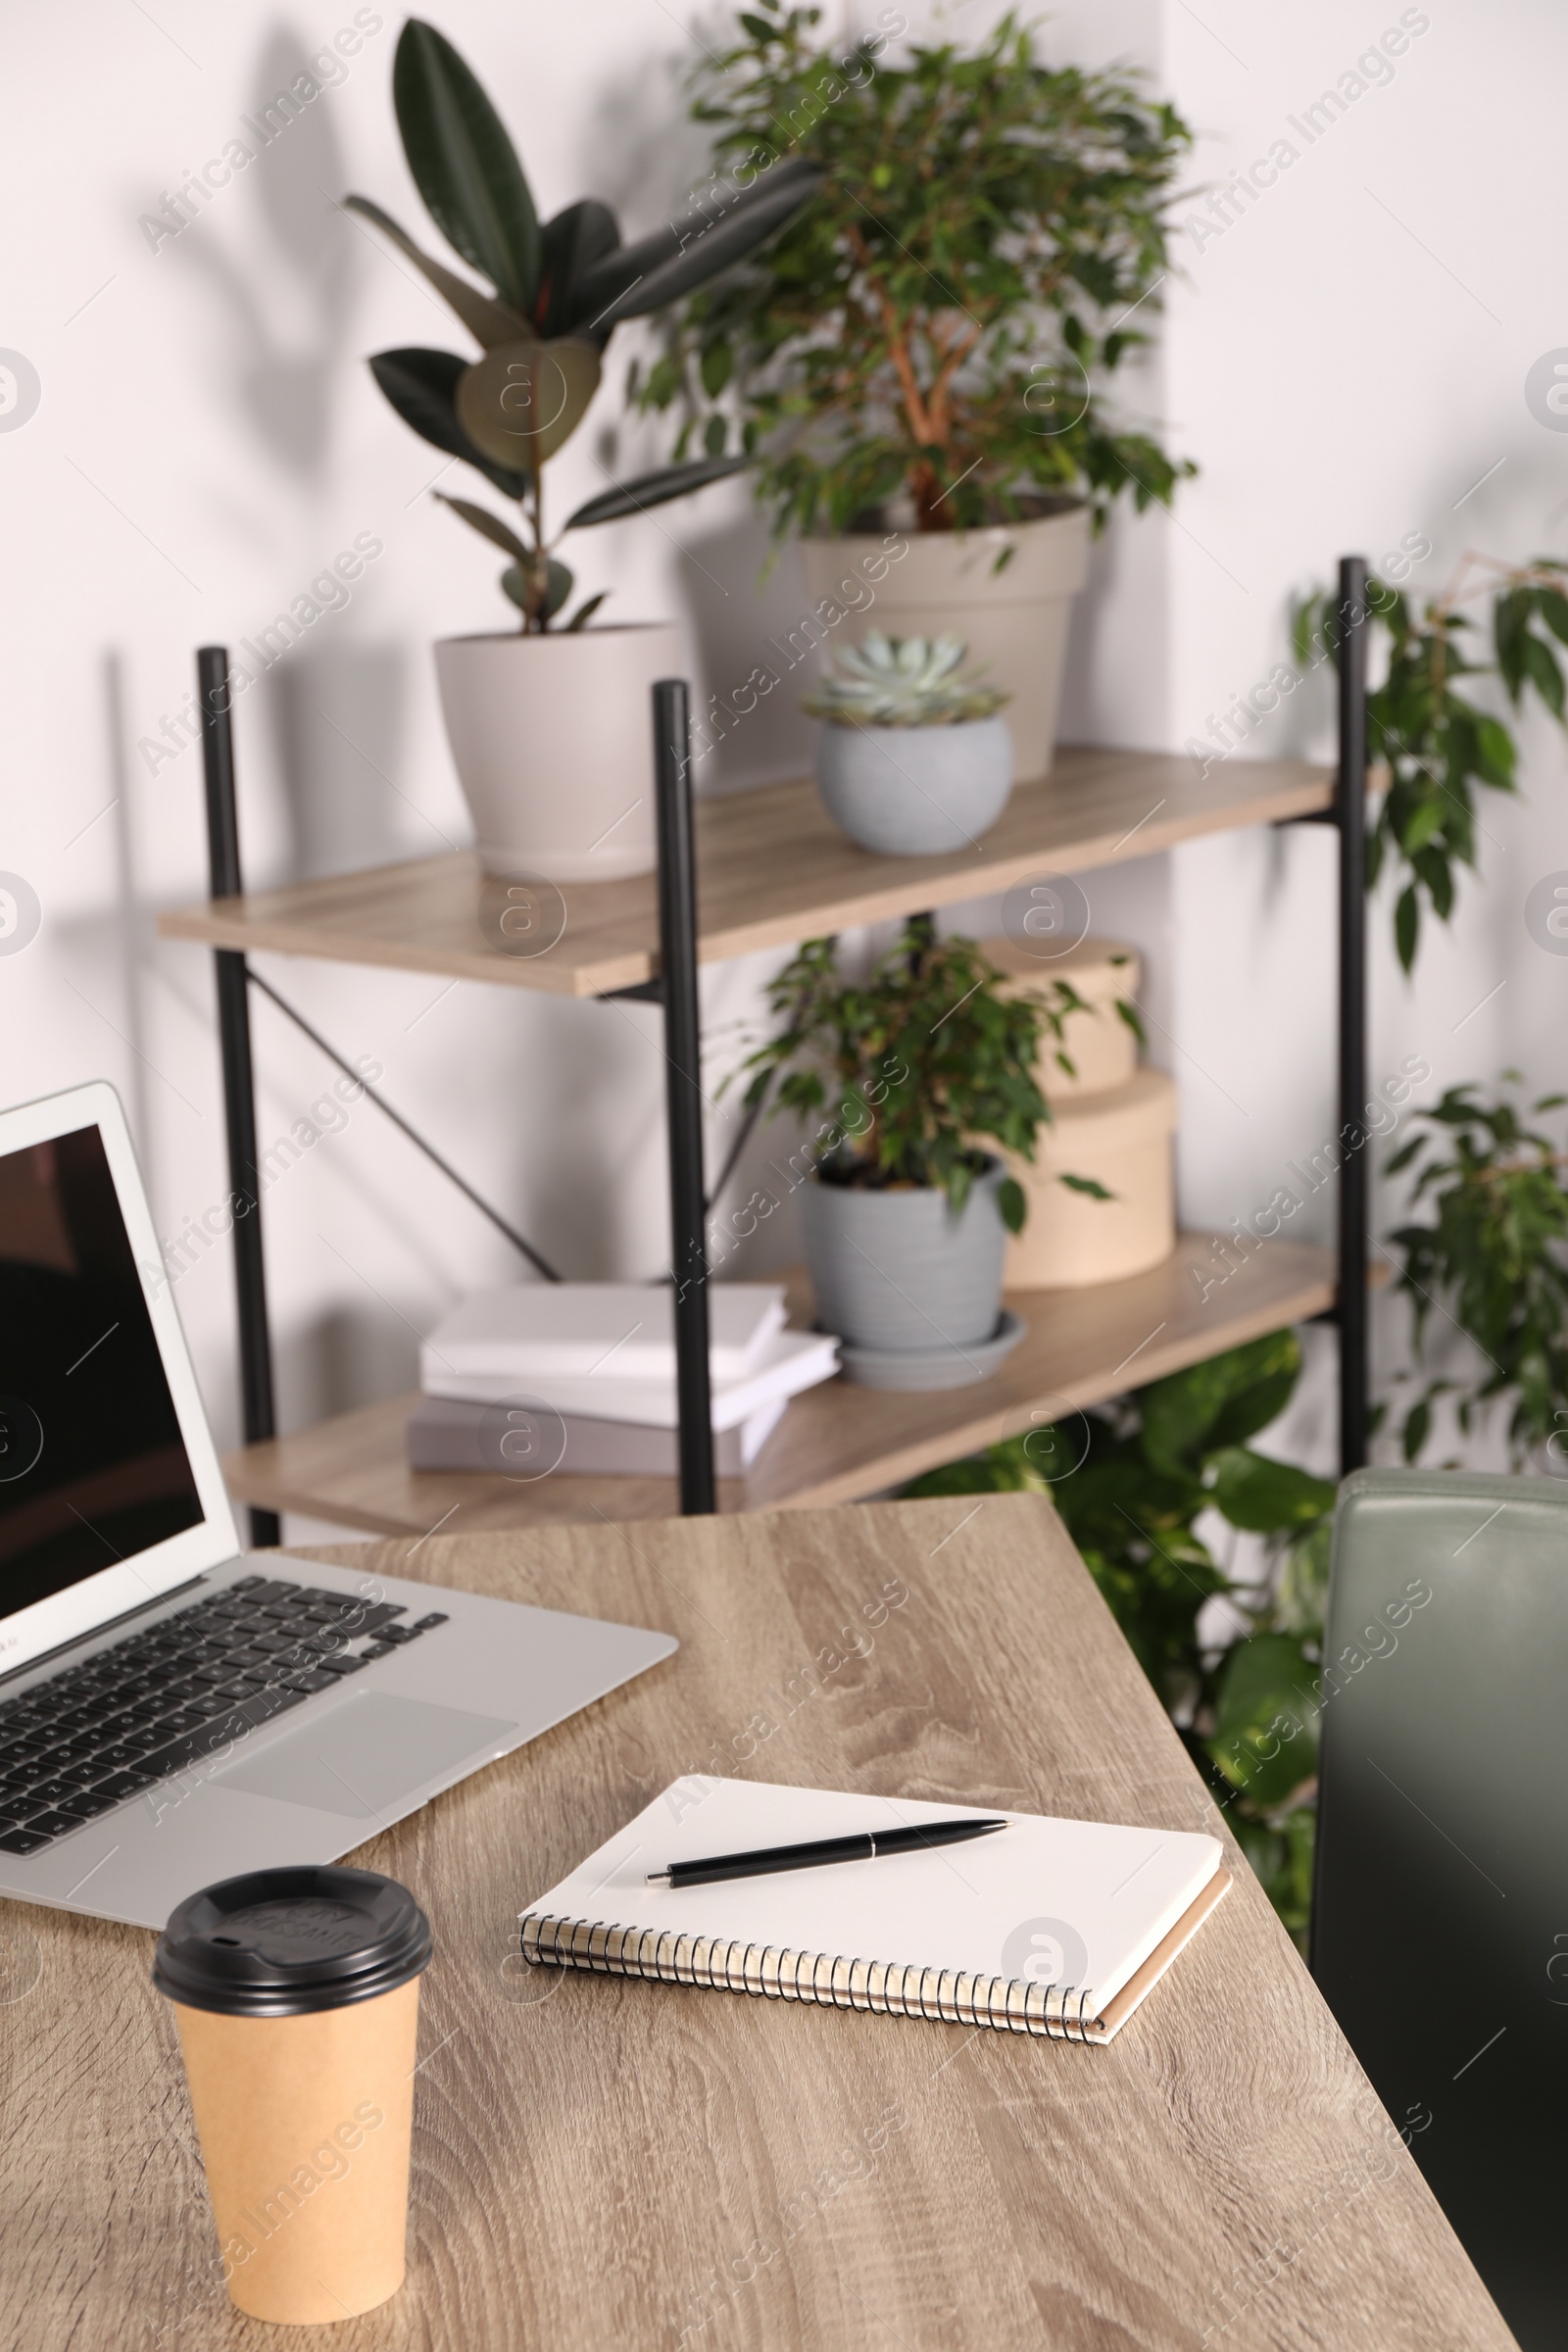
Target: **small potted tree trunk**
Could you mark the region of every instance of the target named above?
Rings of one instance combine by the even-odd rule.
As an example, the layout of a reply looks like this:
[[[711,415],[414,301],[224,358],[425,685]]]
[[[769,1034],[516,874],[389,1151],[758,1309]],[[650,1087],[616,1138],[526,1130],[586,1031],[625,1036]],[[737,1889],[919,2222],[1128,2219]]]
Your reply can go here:
[[[966,649],[957,638],[891,639],[873,631],[859,648],[845,648],[820,692],[803,699],[803,707],[823,720],[816,757],[817,785],[829,812],[858,846],[884,855],[935,855],[970,847],[1003,810],[1011,791],[1012,754],[1001,690],[960,672]]]
[[[435,225],[483,285],[429,256],[379,207],[358,195],[345,203],[373,223],[448,304],[480,348],[477,358],[418,347],[382,352],[369,363],[384,396],[412,429],[450,457],[463,460],[520,510],[515,523],[463,498],[434,494],[508,558],[500,582],[521,625],[504,634],[448,638],[435,649],[443,717],[486,869],[563,881],[609,880],[649,870],[656,861],[650,685],[684,668],[680,631],[670,621],[589,627],[608,591],[589,596],[567,616],[574,576],[556,551],[564,532],[632,516],[741,469],[751,461],[710,434],[704,457],[606,487],[552,531],[547,525],[544,469],[583,421],[600,384],[605,350],[616,323],[653,313],[725,270],[773,232],[815,188],[820,172],[802,159],[733,185],[695,219],[672,222],[628,247],[608,206],[585,199],[541,224],[518,158],[487,96],[452,44],[428,24],[411,19],[400,35],[392,79],[398,124],[409,169]]]
[[[928,925],[916,920],[860,984],[841,977],[831,940],[808,942],[771,985],[770,1004],[785,1027],[749,1058],[748,1108],[766,1101],[820,1122],[799,1160],[806,1249],[820,1326],[842,1336],[845,1374],[865,1385],[909,1390],[963,1386],[985,1378],[1023,1335],[1023,1324],[1001,1307],[1005,1234],[1019,1231],[1028,1209],[1023,1189],[984,1145],[987,1138],[1032,1161],[1037,1128],[1052,1115],[1034,1075],[1041,1041],[1083,1005],[1068,982],[1054,982],[1041,992],[1003,995],[1002,976],[970,940],[930,938]]]
[[[642,399],[687,412],[678,454],[720,417],[739,421],[760,455],[756,488],[779,534],[799,533],[808,599],[819,618],[842,606],[841,582],[858,575],[842,634],[959,635],[1009,698],[1017,775],[1028,780],[1050,768],[1072,598],[1085,582],[1090,535],[1118,494],[1165,502],[1188,466],[1170,458],[1153,435],[1109,414],[1106,379],[1147,337],[1166,267],[1167,216],[1190,132],[1173,108],[1148,94],[1136,74],[1045,66],[1029,28],[1007,14],[975,44],[907,42],[894,55],[881,31],[831,50],[819,44],[817,10],[756,0],[734,44],[697,66],[695,116],[714,126],[714,171],[728,173],[787,153],[818,164],[823,184],[763,256],[682,305]],[[886,562],[886,534],[903,539],[896,562]]]

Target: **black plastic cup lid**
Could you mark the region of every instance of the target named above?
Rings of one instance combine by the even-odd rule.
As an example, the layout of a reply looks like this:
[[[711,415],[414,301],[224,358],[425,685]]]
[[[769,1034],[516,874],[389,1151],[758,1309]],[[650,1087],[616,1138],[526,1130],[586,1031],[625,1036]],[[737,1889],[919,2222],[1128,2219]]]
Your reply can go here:
[[[433,1950],[429,1923],[410,1890],[380,1874],[326,1865],[261,1870],[229,1879],[184,1899],[172,1914],[154,1954],[153,1981],[159,1991],[184,2006],[239,2017],[286,2017],[337,2008],[395,1989],[425,1970]]]

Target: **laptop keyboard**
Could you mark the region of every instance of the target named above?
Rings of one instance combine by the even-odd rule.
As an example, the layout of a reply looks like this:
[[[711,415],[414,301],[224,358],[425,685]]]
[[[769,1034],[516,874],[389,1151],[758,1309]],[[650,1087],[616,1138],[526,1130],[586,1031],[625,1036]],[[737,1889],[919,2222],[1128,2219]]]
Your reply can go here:
[[[175,1613],[0,1703],[0,1852],[26,1856],[242,1738],[449,1620],[441,1611],[406,1624],[407,1608],[252,1575]]]

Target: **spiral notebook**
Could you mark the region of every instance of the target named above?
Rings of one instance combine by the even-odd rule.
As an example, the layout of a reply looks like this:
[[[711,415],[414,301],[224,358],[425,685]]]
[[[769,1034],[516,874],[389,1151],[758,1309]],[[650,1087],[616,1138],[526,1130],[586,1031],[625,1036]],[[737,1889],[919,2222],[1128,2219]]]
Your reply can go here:
[[[646,1875],[675,1861],[982,1813],[973,1808],[738,1781],[691,1779],[676,1782],[565,1880],[521,1914],[521,1951],[530,1963],[1023,2033],[1051,2039],[1107,2043],[1232,1885],[1218,1839],[1205,1835],[1013,1814],[1004,1832],[946,1848],[687,1887],[647,1886]]]

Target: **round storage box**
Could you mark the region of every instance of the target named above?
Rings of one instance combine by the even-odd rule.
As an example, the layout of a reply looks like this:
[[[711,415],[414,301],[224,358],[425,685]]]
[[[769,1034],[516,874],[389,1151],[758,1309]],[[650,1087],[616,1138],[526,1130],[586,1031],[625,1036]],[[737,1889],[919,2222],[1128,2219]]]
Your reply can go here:
[[[1009,937],[982,941],[982,951],[1003,971],[1051,1001],[1053,981],[1066,980],[1092,1009],[1067,1015],[1061,1049],[1075,1067],[1070,1077],[1055,1060],[1056,1041],[1048,1035],[1035,1073],[1042,1092],[1055,1104],[1060,1099],[1101,1094],[1125,1086],[1136,1075],[1137,1038],[1116,1008],[1117,999],[1135,1000],[1142,981],[1138,950],[1118,942],[1089,938],[1059,955],[1043,959]]]
[[[1175,1249],[1172,1138],[1177,1124],[1178,1091],[1169,1075],[1140,1068],[1125,1086],[1092,1097],[1080,1094],[1054,1101],[1054,1124],[1040,1129],[1034,1165],[1009,1157],[1009,1168],[1029,1194],[1029,1214],[1022,1233],[1008,1240],[1004,1279],[1008,1289],[1076,1288],[1131,1276],[1163,1261]],[[1104,1201],[1071,1189],[1057,1180],[1064,1173],[1097,1180],[1113,1198]]]

